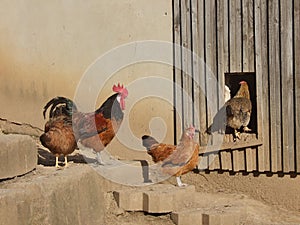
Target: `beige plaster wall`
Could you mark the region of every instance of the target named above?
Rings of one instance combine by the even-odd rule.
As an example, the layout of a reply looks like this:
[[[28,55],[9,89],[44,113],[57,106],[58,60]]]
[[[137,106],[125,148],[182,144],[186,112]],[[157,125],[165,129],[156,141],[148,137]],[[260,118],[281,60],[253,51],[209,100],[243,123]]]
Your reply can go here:
[[[58,95],[74,98],[79,82],[87,68],[101,55],[120,45],[135,41],[152,40],[172,41],[172,34],[171,1],[149,0],[79,0],[75,1],[63,0],[44,1],[32,0],[23,1],[15,0],[2,0],[0,10],[0,117],[15,121],[29,123],[42,129],[44,122],[42,115],[42,109],[45,103],[51,98]],[[164,100],[155,97],[145,98],[131,105],[129,95],[128,104],[132,106],[126,112],[126,118],[132,133],[138,139],[142,133],[151,133],[150,128],[160,130],[160,119],[167,129],[163,138],[167,141],[173,141],[173,131],[172,122],[173,118],[172,105]],[[112,83],[121,82],[127,85],[131,84],[142,77],[159,76],[172,80],[172,67],[157,63],[146,62],[128,66],[111,75],[109,79],[100,90],[96,90],[100,93],[96,106],[108,97],[111,93]],[[105,76],[104,72],[99,69],[99,79]],[[173,91],[169,89],[170,99]],[[154,117],[161,117],[157,121]],[[132,89],[130,93],[136,94]]]

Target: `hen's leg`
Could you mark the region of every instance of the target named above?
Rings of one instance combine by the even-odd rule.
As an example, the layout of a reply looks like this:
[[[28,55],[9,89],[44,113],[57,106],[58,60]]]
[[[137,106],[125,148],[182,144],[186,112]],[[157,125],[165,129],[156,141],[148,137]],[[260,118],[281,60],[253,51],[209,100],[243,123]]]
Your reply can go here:
[[[58,161],[58,156],[56,156],[56,162],[55,167],[58,168],[59,168]]]
[[[65,166],[66,168],[68,165],[67,156],[64,156],[65,162],[64,160]]]
[[[234,130],[234,141],[236,141],[236,139],[240,139],[240,135],[238,131],[235,129]]]
[[[182,183],[180,176],[176,176],[176,180],[179,187],[186,187],[187,185],[188,184]]]

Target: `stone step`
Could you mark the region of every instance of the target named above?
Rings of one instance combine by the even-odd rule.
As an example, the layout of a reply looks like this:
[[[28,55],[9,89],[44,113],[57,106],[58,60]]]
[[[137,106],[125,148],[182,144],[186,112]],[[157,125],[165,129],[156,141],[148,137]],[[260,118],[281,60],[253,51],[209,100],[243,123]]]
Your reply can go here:
[[[112,156],[111,156],[109,152],[105,150],[101,152],[101,157],[105,165],[100,165],[96,163],[96,154],[91,149],[87,149],[81,148],[80,153],[84,158],[86,162],[94,168],[96,172],[97,172],[107,179],[113,182],[124,185],[131,186],[143,186],[147,185],[152,182],[149,177],[149,163],[145,160],[120,160],[116,159]]]
[[[192,185],[182,188],[173,185],[163,184],[156,184],[154,185],[150,185],[145,187],[141,187],[131,188],[114,191],[114,195],[117,202],[118,206],[126,211],[144,211],[150,213],[168,213],[178,209],[183,203],[190,201],[192,197],[195,192],[195,187]]]
[[[105,202],[104,193],[102,189],[103,182],[99,175],[95,173],[93,169],[86,165],[70,164],[68,168],[58,169],[51,167],[37,166],[37,170],[33,173],[28,174],[25,176],[10,180],[5,181],[0,183],[0,225],[10,224],[11,225],[38,224],[46,224],[50,225],[61,224],[70,224],[74,225],[87,224],[105,224],[104,218],[105,210]]]
[[[195,186],[191,185],[184,188],[180,188],[176,186],[168,184],[156,184],[145,187],[135,188],[130,188],[114,191],[114,196],[119,207],[126,211],[142,211],[154,214],[167,213],[171,213],[171,218],[176,225],[188,225],[192,224],[199,225],[236,225],[240,224],[240,220],[246,216],[246,209],[244,205],[234,204],[224,204],[221,199],[218,202],[205,199],[205,193],[199,193],[195,191]],[[201,206],[203,207],[195,207],[195,205]]]
[[[3,179],[14,178],[12,177],[23,175],[31,171],[36,168],[37,162],[37,148],[35,143],[31,137],[24,135],[11,134],[7,135],[1,134],[0,137],[0,180]]]
[[[220,206],[212,205],[212,208],[195,208],[172,212],[171,218],[176,225],[188,225],[192,224],[199,225],[239,225],[242,218],[246,217],[246,210],[245,206]]]

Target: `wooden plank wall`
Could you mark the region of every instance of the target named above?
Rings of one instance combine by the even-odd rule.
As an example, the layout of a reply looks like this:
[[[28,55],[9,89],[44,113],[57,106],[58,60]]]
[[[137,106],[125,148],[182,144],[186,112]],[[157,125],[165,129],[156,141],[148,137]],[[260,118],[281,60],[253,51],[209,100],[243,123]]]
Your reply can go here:
[[[174,76],[175,86],[183,89],[174,89],[174,104],[177,111],[181,111],[182,116],[175,112],[176,132],[177,139],[181,134],[183,126],[192,123],[201,129],[199,140],[202,150],[201,155],[200,169],[231,171],[283,173],[300,173],[300,142],[298,137],[300,132],[300,34],[300,1],[296,0],[287,1],[283,0],[214,0],[210,1],[198,0],[173,0],[173,15],[174,20],[173,39],[181,48],[174,51]],[[224,100],[225,73],[233,73],[236,72],[255,72],[256,86],[257,132],[254,138],[258,145],[244,143],[239,147],[228,149],[214,147],[219,139],[218,135],[210,135],[206,132],[218,110],[222,108]],[[204,146],[210,146],[210,150],[206,151]],[[225,138],[230,143],[230,136]]]

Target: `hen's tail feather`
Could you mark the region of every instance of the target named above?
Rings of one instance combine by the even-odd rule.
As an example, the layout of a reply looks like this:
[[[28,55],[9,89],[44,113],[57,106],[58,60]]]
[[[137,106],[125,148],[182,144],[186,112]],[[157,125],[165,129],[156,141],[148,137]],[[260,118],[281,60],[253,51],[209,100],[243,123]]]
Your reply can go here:
[[[158,141],[154,138],[148,135],[144,135],[143,137],[142,135],[142,143],[144,147],[148,150],[150,150],[151,146],[158,143]]]
[[[59,109],[58,105],[62,104],[66,104],[61,108],[60,107],[61,112],[59,113],[69,116],[73,115],[72,114],[72,110],[78,111],[77,110],[77,108],[75,104],[72,100],[69,99],[64,97],[59,96],[50,100],[44,107],[43,114],[44,118],[46,118],[46,112],[51,105],[51,107],[49,113],[49,118],[51,118],[55,115],[56,109],[60,110]]]

